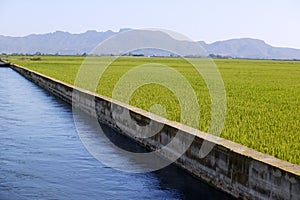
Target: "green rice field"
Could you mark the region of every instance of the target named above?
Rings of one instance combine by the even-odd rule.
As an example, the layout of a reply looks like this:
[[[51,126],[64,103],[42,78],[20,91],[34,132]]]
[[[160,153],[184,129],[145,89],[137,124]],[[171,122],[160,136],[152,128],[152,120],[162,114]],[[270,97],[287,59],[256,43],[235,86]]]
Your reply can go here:
[[[224,127],[220,136],[226,139],[248,146],[261,152],[269,154],[292,163],[300,165],[300,61],[249,60],[229,59],[215,59],[214,62],[218,68],[223,80],[226,91],[227,101],[227,113]],[[120,78],[127,72],[136,66],[148,63],[154,63],[167,65],[175,70],[188,80],[196,95],[200,109],[199,129],[203,131],[207,131],[210,120],[211,106],[210,94],[203,79],[198,74],[192,66],[187,63],[184,59],[175,58],[120,57],[108,67],[101,78],[96,92],[103,95],[111,97],[115,86]],[[33,70],[74,85],[77,73],[85,57],[75,56],[41,56],[41,59],[29,59],[19,56],[12,56],[6,59],[10,62],[21,65]],[[150,109],[152,105],[158,102],[166,109],[166,117],[175,121],[180,121],[180,106],[178,100],[174,94],[167,88],[157,84],[149,84],[141,87],[133,93],[130,99],[130,104],[146,110]]]

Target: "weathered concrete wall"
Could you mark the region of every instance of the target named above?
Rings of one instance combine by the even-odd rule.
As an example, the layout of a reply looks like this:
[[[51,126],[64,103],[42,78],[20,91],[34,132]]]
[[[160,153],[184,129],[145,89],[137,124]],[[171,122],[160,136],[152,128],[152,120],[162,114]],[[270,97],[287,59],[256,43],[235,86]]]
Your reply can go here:
[[[9,67],[10,65],[10,64],[5,62],[0,59],[0,67]]]
[[[175,137],[175,136],[180,129],[187,137],[192,134],[196,136],[192,144],[185,153],[176,162],[176,164],[221,189],[237,197],[248,199],[300,199],[300,166],[292,164],[258,152],[233,142],[217,137],[206,134],[199,131],[179,124],[179,123],[168,121],[161,122],[161,118],[149,116],[147,112],[141,110],[121,103],[115,103],[109,98],[88,92],[82,90],[16,65],[10,67],[25,77],[67,102],[72,103],[72,92],[75,91],[86,97],[77,102],[79,107],[86,112],[94,116],[97,116],[99,120],[121,131],[127,126],[127,122],[122,116],[123,111],[129,111],[131,117],[137,121],[134,127],[127,127],[129,131],[125,131],[125,134],[147,147],[155,150],[162,147]],[[131,132],[147,123],[151,120],[159,125],[163,125],[162,130],[157,134],[149,138],[141,138],[135,137]],[[199,158],[199,150],[204,140],[211,142],[216,144],[211,152],[203,159]],[[117,108],[118,113],[112,113],[112,105]],[[167,157],[171,155],[163,155]]]

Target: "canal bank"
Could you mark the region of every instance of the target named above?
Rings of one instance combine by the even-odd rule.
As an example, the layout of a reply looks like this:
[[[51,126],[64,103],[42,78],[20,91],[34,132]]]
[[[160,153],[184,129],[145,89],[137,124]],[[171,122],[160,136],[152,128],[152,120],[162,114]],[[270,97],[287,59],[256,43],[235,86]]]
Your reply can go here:
[[[11,65],[9,63],[3,62],[1,59],[0,62],[0,67],[9,67]]]
[[[300,167],[264,154],[258,152],[241,145],[217,137],[211,136],[196,130],[178,124],[173,122],[167,121],[162,124],[161,120],[154,117],[139,109],[114,102],[108,98],[82,90],[32,71],[16,65],[12,65],[11,68],[18,72],[30,80],[67,102],[71,104],[74,90],[79,93],[88,97],[85,99],[94,99],[94,103],[89,100],[85,101],[79,101],[77,106],[86,112],[95,116],[102,122],[121,131],[120,125],[127,126],[122,115],[112,117],[111,105],[117,106],[122,114],[124,110],[130,112],[134,118],[138,119],[135,127],[129,127],[129,132],[135,130],[142,122],[153,121],[164,126],[161,132],[156,136],[149,138],[132,138],[137,142],[154,150],[161,148],[165,143],[175,137],[179,129],[183,133],[188,137],[191,135],[195,136],[193,143],[188,149],[176,162],[176,164],[197,176],[207,181],[217,187],[237,197],[256,199],[300,199],[300,181],[299,177],[300,173]],[[199,158],[199,150],[204,141],[214,143],[215,145],[211,152],[204,158]],[[173,156],[166,154],[162,156],[167,158]],[[101,112],[95,112],[95,109]]]

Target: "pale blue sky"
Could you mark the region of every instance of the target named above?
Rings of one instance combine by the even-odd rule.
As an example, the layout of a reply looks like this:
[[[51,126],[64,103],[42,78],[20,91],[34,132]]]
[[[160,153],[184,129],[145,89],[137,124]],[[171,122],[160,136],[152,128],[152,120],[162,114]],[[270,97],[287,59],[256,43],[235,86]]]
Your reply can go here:
[[[78,33],[90,30],[105,31],[109,29],[115,31],[125,27],[136,28],[160,28],[169,29],[183,34],[194,40],[203,40],[210,43],[219,40],[234,38],[248,37],[262,39],[274,46],[293,47],[300,48],[300,1],[296,0],[208,0],[204,1],[200,0],[153,0],[149,1],[143,0],[88,0],[84,1],[68,0],[26,0],[0,0],[0,14],[1,24],[0,35],[21,36],[27,35],[33,33],[42,33],[53,32],[57,30],[67,31],[73,33]]]

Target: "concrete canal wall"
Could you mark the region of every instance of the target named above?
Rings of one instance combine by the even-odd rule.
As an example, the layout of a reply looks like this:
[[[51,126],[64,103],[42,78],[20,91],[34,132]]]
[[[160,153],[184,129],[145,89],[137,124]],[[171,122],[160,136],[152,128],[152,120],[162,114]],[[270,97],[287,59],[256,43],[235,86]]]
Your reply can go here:
[[[9,67],[11,65],[9,63],[3,62],[0,58],[0,67]]]
[[[121,131],[120,124],[126,125],[127,122],[123,119],[121,114],[113,117],[112,104],[122,113],[122,111],[129,111],[132,118],[137,122],[134,128],[128,127],[131,131],[151,121],[163,126],[162,130],[157,134],[149,138],[138,138],[123,132],[141,144],[153,150],[160,148],[172,140],[180,129],[186,137],[193,135],[195,136],[193,142],[185,153],[176,162],[176,164],[198,177],[203,179],[217,187],[237,197],[245,199],[300,199],[300,166],[292,164],[258,152],[233,142],[217,137],[208,135],[197,130],[169,121],[162,121],[160,117],[151,116],[146,112],[130,106],[115,102],[108,98],[76,88],[72,85],[66,84],[51,78],[16,65],[11,65],[11,68],[25,77],[68,103],[72,103],[72,92],[75,91],[87,97],[86,100],[82,100],[78,102],[78,106],[84,111],[97,117],[101,121]],[[201,146],[205,140],[216,144],[211,152],[204,158],[199,158],[199,151]],[[167,157],[172,155],[162,155]]]

